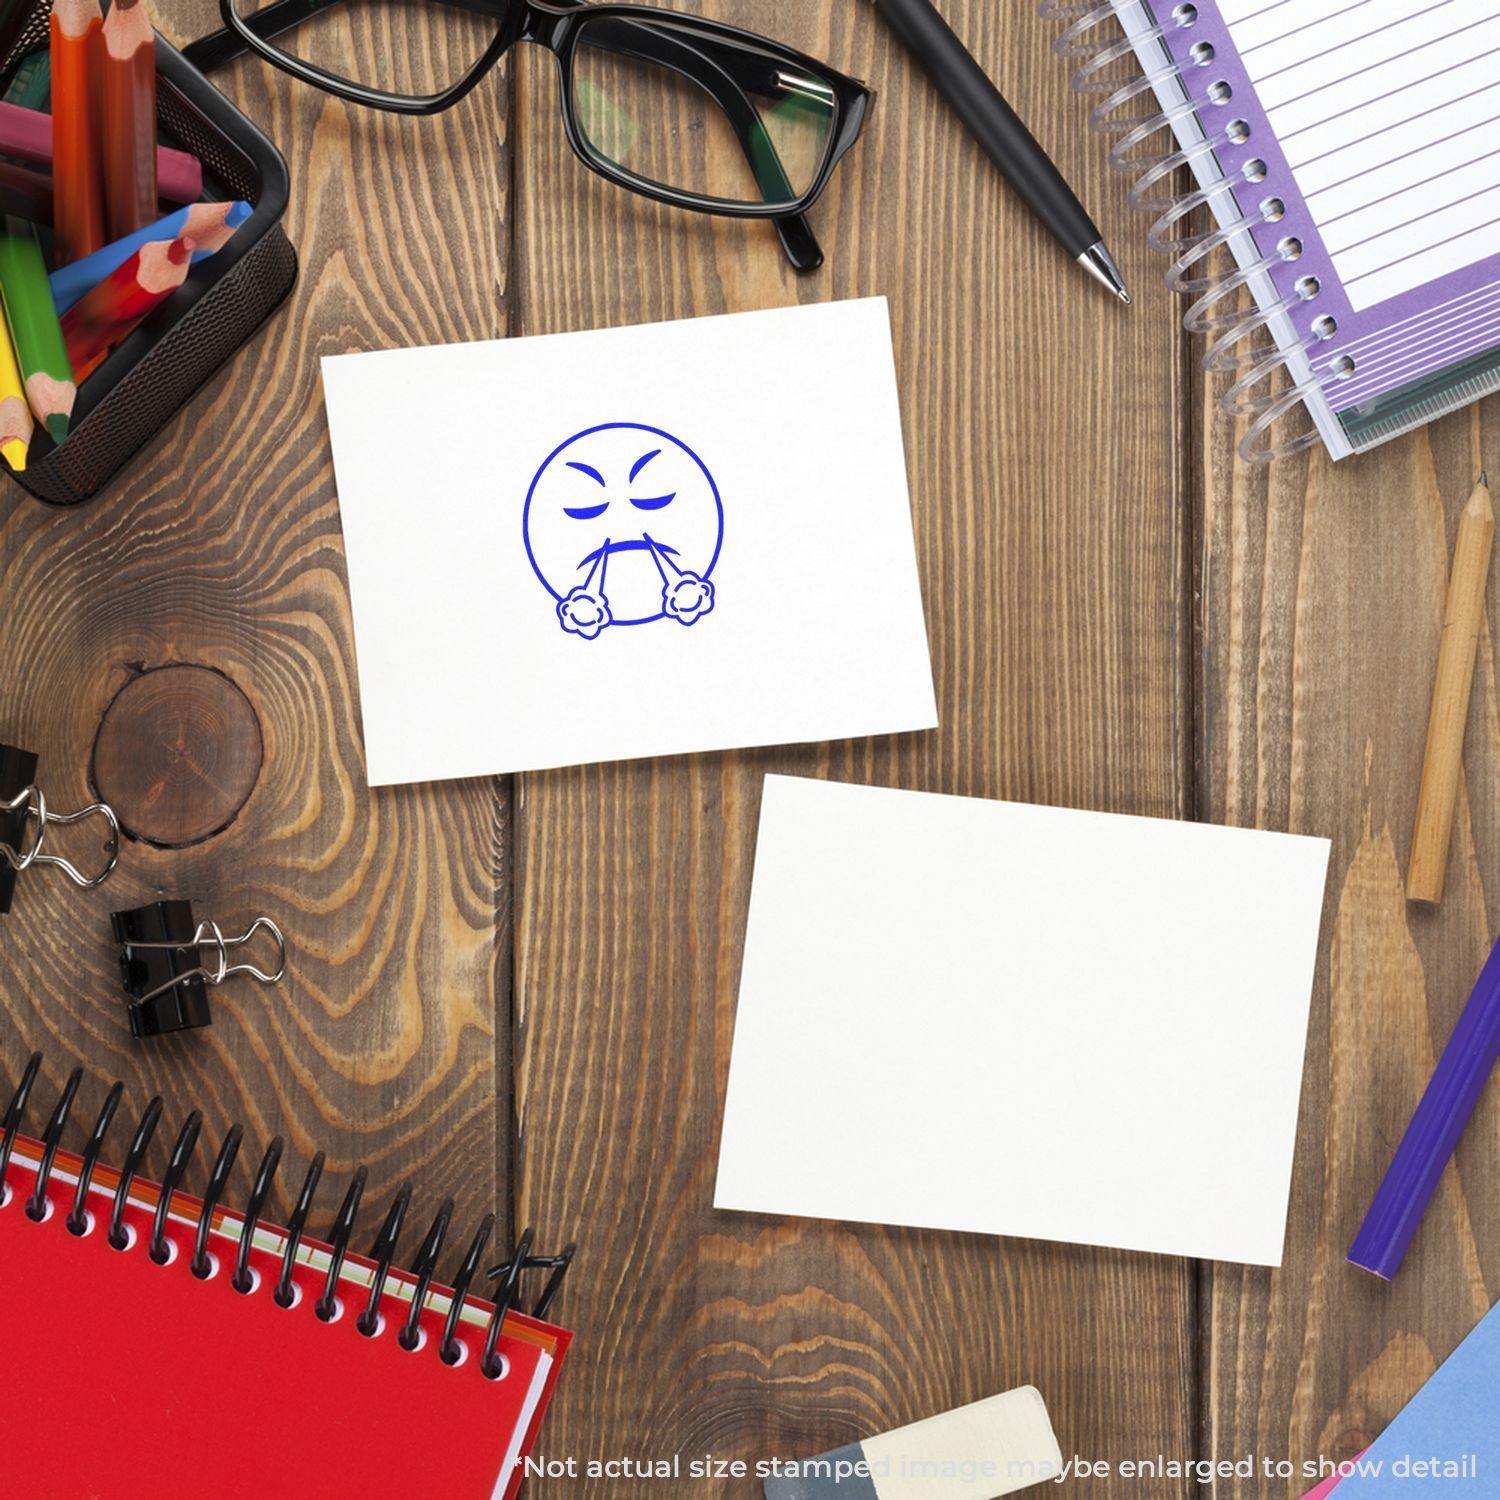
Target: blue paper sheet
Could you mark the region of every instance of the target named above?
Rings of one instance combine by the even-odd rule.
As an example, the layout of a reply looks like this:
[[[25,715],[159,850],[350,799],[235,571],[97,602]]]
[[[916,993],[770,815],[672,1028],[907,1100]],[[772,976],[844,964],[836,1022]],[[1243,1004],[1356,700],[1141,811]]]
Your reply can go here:
[[[1495,1306],[1357,1463],[1355,1472],[1338,1484],[1329,1500],[1368,1500],[1436,1494],[1473,1500],[1500,1496],[1500,1338],[1500,1306]]]

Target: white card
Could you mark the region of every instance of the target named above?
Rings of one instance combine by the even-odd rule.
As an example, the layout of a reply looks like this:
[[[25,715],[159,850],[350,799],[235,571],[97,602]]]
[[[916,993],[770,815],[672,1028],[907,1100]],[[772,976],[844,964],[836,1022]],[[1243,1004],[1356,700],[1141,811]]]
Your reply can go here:
[[[930,729],[937,721],[915,555],[887,307],[879,298],[583,333],[325,358],[323,375],[349,572],[370,784],[443,779],[665,754]]]
[[[1281,1263],[1312,981],[1330,844],[1324,839],[771,776],[766,778],[715,1199],[719,1208],[1031,1237],[1265,1265]]]

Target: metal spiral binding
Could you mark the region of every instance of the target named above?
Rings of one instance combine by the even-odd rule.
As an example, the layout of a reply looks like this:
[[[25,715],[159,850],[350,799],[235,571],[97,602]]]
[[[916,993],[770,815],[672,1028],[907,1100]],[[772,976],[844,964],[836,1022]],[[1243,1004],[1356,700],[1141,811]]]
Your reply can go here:
[[[1245,370],[1223,393],[1220,405],[1232,416],[1251,419],[1238,448],[1246,462],[1263,463],[1304,450],[1319,439],[1316,426],[1273,446],[1269,434],[1280,419],[1326,384],[1316,375],[1277,391],[1272,386],[1278,374],[1338,330],[1333,317],[1315,319],[1310,333],[1287,348],[1258,335],[1295,309],[1315,299],[1321,290],[1317,276],[1303,276],[1294,293],[1246,313],[1238,293],[1301,251],[1294,240],[1229,271],[1209,271],[1209,262],[1236,239],[1279,221],[1286,207],[1270,190],[1250,213],[1240,209],[1235,191],[1264,182],[1267,164],[1253,155],[1231,168],[1230,154],[1251,147],[1251,127],[1238,116],[1189,146],[1179,145],[1172,129],[1190,117],[1205,118],[1204,103],[1227,104],[1232,96],[1223,82],[1224,97],[1198,97],[1176,60],[1148,70],[1141,65],[1137,48],[1166,37],[1168,29],[1158,21],[1136,34],[1105,38],[1098,29],[1118,22],[1117,0],[1040,0],[1041,17],[1064,24],[1052,47],[1062,57],[1077,60],[1072,85],[1080,94],[1098,99],[1090,111],[1090,127],[1113,140],[1107,160],[1114,170],[1135,174],[1128,201],[1154,216],[1146,237],[1150,245],[1173,256],[1167,285],[1194,298],[1183,317],[1185,326],[1210,338],[1200,363],[1210,373]],[[1178,174],[1210,157],[1224,157],[1224,179],[1184,192],[1175,190]],[[1187,228],[1194,214],[1217,203],[1233,205],[1234,217],[1205,231]],[[1168,108],[1161,107],[1156,87],[1176,79],[1189,98]],[[1191,26],[1197,18],[1194,6],[1179,5],[1179,26]],[[1127,74],[1114,66],[1124,59],[1133,65]],[[1165,143],[1151,146],[1165,132]]]
[[[577,1248],[570,1242],[558,1255],[533,1255],[534,1231],[526,1228],[509,1257],[483,1274],[500,1284],[481,1344],[480,1369],[489,1380],[503,1379],[507,1367],[498,1347],[505,1317],[517,1307],[520,1279],[526,1271],[550,1272],[529,1316],[544,1318],[560,1290]],[[385,1325],[380,1310],[413,1191],[408,1183],[401,1188],[381,1224],[368,1258],[375,1262],[367,1299],[354,1327],[365,1337],[376,1337]],[[453,1199],[443,1200],[407,1273],[414,1281],[411,1303],[397,1337],[402,1349],[415,1353],[426,1342],[419,1327],[454,1210]],[[151,1261],[164,1267],[175,1259],[175,1243],[165,1235],[171,1205],[195,1153],[204,1120],[196,1109],[188,1115],[177,1135],[160,1189],[147,1248]],[[354,1172],[328,1240],[328,1267],[314,1312],[323,1322],[341,1317],[340,1280],[367,1180],[366,1167]],[[242,1296],[256,1292],[260,1279],[249,1267],[249,1251],[285,1147],[280,1135],[270,1142],[259,1164],[241,1221],[231,1287]],[[207,1249],[210,1230],[240,1149],[243,1131],[237,1123],[228,1130],[214,1163],[194,1229],[189,1271],[201,1280],[215,1274],[214,1258]],[[45,1126],[34,1188],[22,1210],[38,1224],[52,1217],[47,1189],[84,1072],[81,1067],[72,1069]],[[108,1241],[117,1250],[131,1249],[136,1238],[123,1219],[130,1192],[160,1120],[163,1099],[155,1095],[142,1113],[112,1194]],[[455,1335],[496,1218],[486,1213],[473,1237],[451,1290],[437,1353],[446,1366],[462,1365],[469,1350]],[[79,1237],[93,1228],[86,1206],[89,1188],[124,1090],[118,1081],[110,1089],[85,1145],[65,1229]],[[292,1278],[312,1201],[323,1171],[324,1157],[320,1151],[309,1164],[289,1226],[273,1298],[284,1309],[298,1303]],[[15,1143],[41,1068],[42,1053],[30,1056],[0,1122],[0,1210],[10,1205],[12,1194],[7,1181]]]

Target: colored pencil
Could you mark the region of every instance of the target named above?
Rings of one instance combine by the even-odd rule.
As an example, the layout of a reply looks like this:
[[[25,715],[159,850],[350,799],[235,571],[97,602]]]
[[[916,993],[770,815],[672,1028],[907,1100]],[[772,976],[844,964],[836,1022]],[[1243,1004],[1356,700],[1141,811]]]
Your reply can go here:
[[[109,239],[117,239],[141,229],[157,218],[156,74],[155,37],[146,0],[113,0],[102,27],[102,116],[106,226]]]
[[[50,225],[54,223],[54,196],[52,179],[31,169],[0,159],[0,210],[19,216],[37,224]]]
[[[194,242],[184,235],[170,242],[153,242],[146,244],[64,314],[61,324],[69,359],[77,380],[81,382],[144,317],[182,283],[187,274]]]
[[[1347,1257],[1351,1263],[1389,1281],[1395,1276],[1500,1056],[1500,945],[1496,944],[1441,1056]]]
[[[30,409],[58,445],[66,438],[77,393],[57,313],[53,304],[44,258],[32,224],[8,216],[0,240],[0,295]]]
[[[52,158],[52,119],[48,113],[0,100],[0,152],[21,161],[50,165]],[[163,202],[174,204],[192,204],[202,196],[202,166],[198,159],[188,153],[158,145],[156,149],[157,190]]]
[[[0,158],[0,210],[20,216],[40,225],[53,225],[55,221],[54,186],[52,178],[31,168]]]
[[[81,258],[106,244],[103,180],[99,151],[100,118],[96,95],[102,23],[98,0],[53,0],[50,28],[50,60],[53,102],[53,168],[57,203],[54,216],[57,260],[62,263]]]
[[[34,429],[33,419],[26,399],[17,360],[7,331],[0,325],[0,451],[13,471],[18,472],[25,470],[30,440]]]
[[[195,241],[193,264],[213,254],[227,242],[236,228],[250,216],[253,208],[245,201],[231,203],[195,204],[175,212],[136,233],[116,241],[90,256],[54,271],[50,279],[53,301],[60,316],[146,243],[154,241],[169,241],[185,233]]]
[[[1483,472],[1461,516],[1450,574],[1408,874],[1407,895],[1409,900],[1436,903],[1441,900],[1445,882],[1478,642],[1485,625],[1485,599],[1497,521]]]

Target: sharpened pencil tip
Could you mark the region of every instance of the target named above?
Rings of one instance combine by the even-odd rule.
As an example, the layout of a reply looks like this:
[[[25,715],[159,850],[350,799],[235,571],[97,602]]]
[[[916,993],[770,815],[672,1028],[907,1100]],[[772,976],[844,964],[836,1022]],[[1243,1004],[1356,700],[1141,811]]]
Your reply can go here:
[[[1478,479],[1478,483],[1481,487],[1488,488],[1487,471],[1482,469]]]
[[[67,437],[69,429],[69,418],[60,412],[46,418],[44,424],[54,444],[61,445]]]
[[[0,450],[13,472],[22,472],[26,469],[27,451],[27,445],[17,439],[13,439],[0,446]]]

